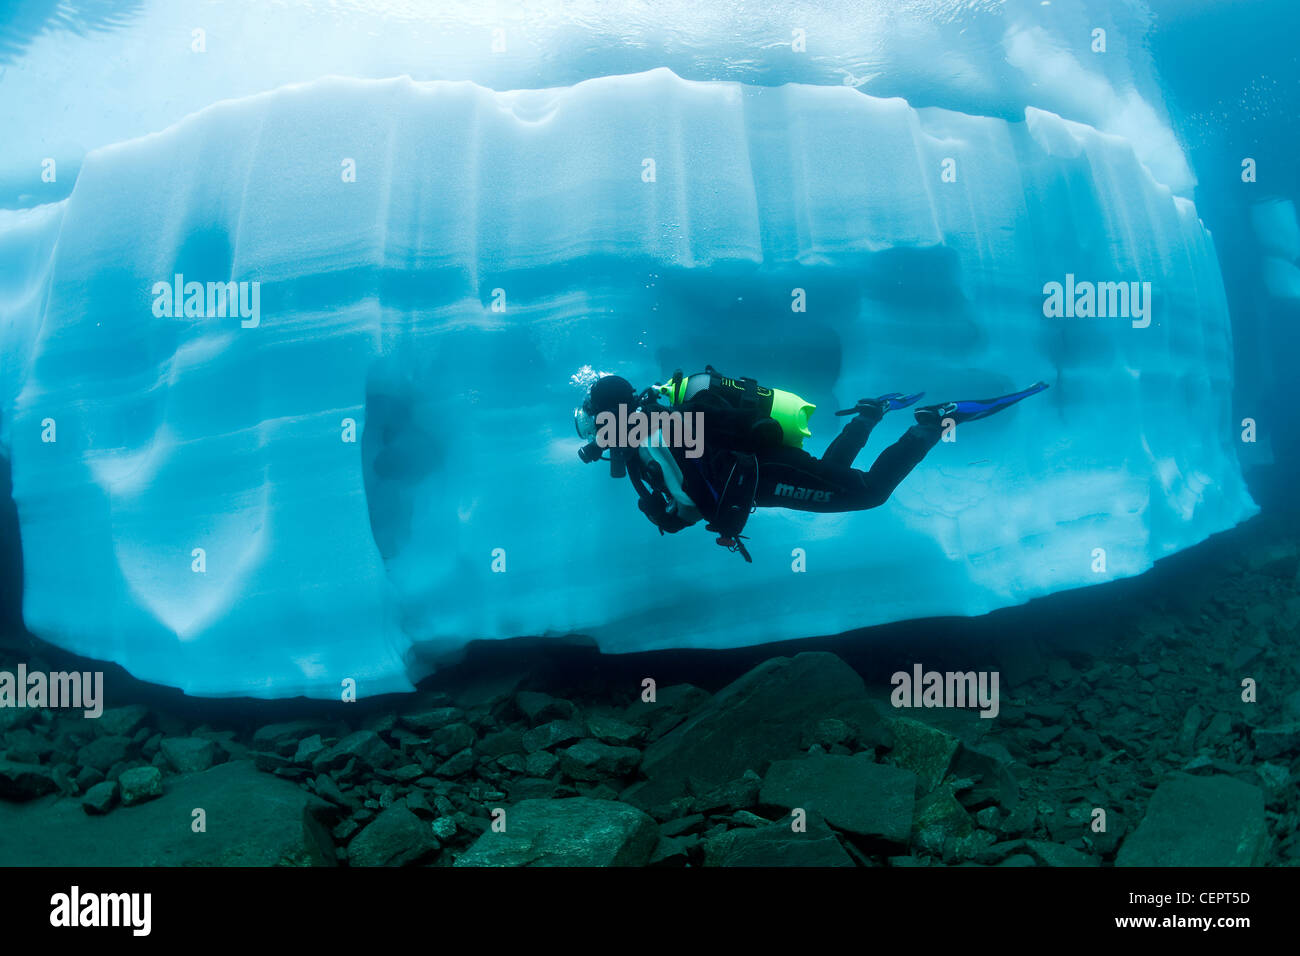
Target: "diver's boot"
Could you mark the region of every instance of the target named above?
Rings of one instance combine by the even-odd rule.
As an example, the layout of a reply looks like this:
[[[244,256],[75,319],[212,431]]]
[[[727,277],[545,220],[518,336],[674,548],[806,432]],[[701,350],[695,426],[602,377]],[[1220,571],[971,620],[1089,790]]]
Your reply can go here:
[[[1024,399],[1048,388],[1046,383],[1038,382],[1024,390],[995,398],[957,401],[917,408],[914,413],[917,422],[924,426],[938,428],[945,422],[950,420],[955,424],[981,419],[997,413]]]

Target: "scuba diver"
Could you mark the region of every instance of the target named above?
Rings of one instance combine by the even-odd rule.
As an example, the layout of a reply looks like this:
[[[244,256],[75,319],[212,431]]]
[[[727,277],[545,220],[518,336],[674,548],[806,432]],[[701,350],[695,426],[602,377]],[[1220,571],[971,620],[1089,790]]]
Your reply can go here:
[[[958,401],[914,408],[915,423],[893,444],[883,450],[867,472],[853,468],[853,462],[886,412],[913,406],[925,393],[892,393],[860,401],[835,415],[853,416],[819,460],[801,448],[815,406],[787,391],[762,387],[753,378],[730,379],[707,365],[705,372],[684,376],[679,369],[666,384],[652,386],[639,394],[627,379],[608,374],[595,381],[574,416],[578,435],[587,442],[578,455],[586,463],[608,460],[613,478],[628,477],[636,491],[640,510],[664,533],[675,533],[702,520],[719,544],[752,561],[740,534],[754,508],[777,507],[820,513],[839,513],[879,507],[940,439],[945,428],[987,417],[1049,387],[1041,381],[1022,391],[990,399]]]

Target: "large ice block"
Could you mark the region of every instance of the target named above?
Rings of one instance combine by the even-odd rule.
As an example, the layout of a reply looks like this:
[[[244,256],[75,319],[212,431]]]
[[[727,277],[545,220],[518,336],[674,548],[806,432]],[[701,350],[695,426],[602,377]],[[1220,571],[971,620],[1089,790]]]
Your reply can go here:
[[[1125,139],[1032,108],[1018,123],[873,98],[848,88],[689,82],[658,69],[550,90],[499,93],[468,83],[324,80],[212,106],[160,133],[91,152],[67,201],[0,219],[0,442],[11,462],[23,544],[26,624],[40,637],[196,695],[331,696],[351,677],[364,695],[407,688],[429,662],[479,638],[584,633],[612,652],[674,646],[722,647],[828,633],[921,615],[971,614],[1131,574],[1254,513],[1238,469],[1230,409],[1232,337],[1213,243],[1190,202],[1156,181]],[[938,446],[882,509],[834,517],[765,510],[749,521],[753,566],[717,547],[700,528],[661,538],[638,511],[630,488],[577,461],[571,376],[587,363],[642,384],[707,363],[791,390],[820,405],[807,448],[819,454],[839,427],[830,410],[880,392],[926,390],[934,400],[999,394],[1044,378],[1051,390]],[[1045,317],[1045,285],[1150,282],[1149,316]],[[157,289],[197,281],[258,284],[256,316],[167,316]],[[880,425],[859,465],[907,426],[900,412]]]

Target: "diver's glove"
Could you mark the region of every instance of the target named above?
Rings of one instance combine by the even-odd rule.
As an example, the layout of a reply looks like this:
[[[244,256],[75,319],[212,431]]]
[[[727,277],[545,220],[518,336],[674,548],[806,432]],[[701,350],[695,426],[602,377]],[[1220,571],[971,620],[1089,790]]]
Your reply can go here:
[[[654,523],[661,533],[675,533],[690,525],[675,513],[669,512],[665,503],[658,495],[638,498],[638,507],[646,517]]]

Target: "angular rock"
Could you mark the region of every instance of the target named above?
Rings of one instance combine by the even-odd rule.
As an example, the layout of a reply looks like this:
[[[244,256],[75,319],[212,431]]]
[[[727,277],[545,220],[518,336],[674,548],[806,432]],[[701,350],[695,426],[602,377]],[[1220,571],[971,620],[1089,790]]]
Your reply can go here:
[[[539,726],[523,734],[523,743],[528,753],[544,750],[550,750],[576,741],[586,736],[586,729],[579,723],[568,719],[552,721]]]
[[[431,733],[453,723],[461,721],[465,714],[459,707],[435,707],[430,709],[403,714],[400,718],[400,723],[404,726],[421,733]]]
[[[1121,845],[1116,862],[1117,866],[1199,866],[1206,867],[1255,866],[1264,860],[1268,840],[1263,790],[1226,776],[1193,776],[1175,774],[1162,783],[1152,797],[1143,820]]]
[[[539,751],[529,755],[526,760],[525,767],[526,771],[529,776],[540,778],[547,778],[554,772],[559,763],[559,759],[553,754],[547,751]]]
[[[98,734],[114,736],[131,736],[148,722],[149,710],[142,705],[128,705],[121,707],[105,709],[98,718],[92,718],[95,722]]]
[[[699,838],[694,836],[684,837],[661,837],[647,864],[651,867],[677,867],[686,866],[689,862],[690,854],[699,843]]]
[[[352,807],[356,805],[356,801],[352,800],[345,796],[334,780],[327,774],[321,774],[314,779],[315,792],[322,798],[330,803],[343,807]]]
[[[105,781],[91,787],[83,796],[82,805],[86,813],[94,815],[101,815],[109,812],[117,804],[119,788],[116,781]]]
[[[586,719],[587,729],[591,737],[613,746],[629,746],[641,740],[645,734],[645,728],[605,715],[591,715]]]
[[[414,864],[440,847],[430,826],[404,806],[392,806],[379,814],[356,835],[348,846],[348,860],[351,866],[400,866]]]
[[[658,842],[658,827],[652,819],[637,809],[618,802],[576,797],[556,800],[526,800],[506,809],[505,832],[485,831],[456,862],[457,866],[644,866],[649,860]]]
[[[201,772],[211,768],[217,760],[217,745],[211,740],[198,737],[164,738],[160,743],[160,751],[170,766],[179,773],[188,773]]]
[[[594,781],[607,777],[623,777],[635,770],[641,759],[641,752],[635,748],[611,746],[594,740],[582,740],[559,753],[560,768],[573,780]]]
[[[293,764],[309,765],[325,748],[321,735],[314,734],[300,740],[292,758]]]
[[[649,702],[638,699],[627,708],[626,716],[629,722],[646,728],[646,740],[655,741],[677,726],[691,714],[709,701],[710,695],[700,688],[687,684],[680,684],[658,689],[654,700]]]
[[[515,695],[515,705],[528,721],[533,726],[559,719],[572,718],[576,713],[576,708],[571,702],[553,697],[547,694],[529,691],[522,691]]]
[[[128,759],[133,743],[130,737],[118,735],[105,735],[97,738],[81,748],[77,753],[76,760],[79,765],[92,767],[106,773],[113,765]]]
[[[1268,727],[1255,728],[1252,734],[1256,758],[1264,760],[1279,757],[1290,759],[1300,755],[1300,720]]]
[[[916,808],[914,827],[914,839],[919,847],[934,855],[953,855],[957,842],[970,835],[974,826],[969,815],[948,786],[934,790],[924,797]]]
[[[1201,733],[1197,741],[1197,746],[1201,748],[1215,748],[1231,736],[1233,725],[1233,717],[1227,712],[1221,711],[1214,714],[1205,728]]]
[[[478,744],[477,748],[478,752],[491,757],[498,757],[510,755],[521,755],[526,752],[523,743],[522,734],[516,730],[509,729],[486,735]]]
[[[1099,867],[1099,859],[1064,845],[1034,840],[1025,840],[1025,847],[1031,856],[1042,865],[1050,867]]]
[[[911,771],[873,762],[866,754],[856,756],[812,755],[799,759],[774,761],[764,778],[759,798],[760,808],[784,813],[798,807],[821,817],[834,828],[865,838],[904,847],[908,845],[912,827],[917,777]]]
[[[350,760],[355,760],[358,766],[368,769],[387,768],[394,761],[394,753],[378,734],[369,730],[361,730],[347,736],[317,756],[312,763],[313,770],[318,773],[346,765]]]
[[[888,757],[891,763],[916,774],[923,791],[928,792],[936,787],[948,772],[960,744],[959,738],[912,718],[898,717],[888,722],[895,741]]]
[[[439,729],[431,735],[431,742],[434,753],[441,757],[446,758],[460,751],[473,746],[477,739],[476,731],[466,722],[457,722]]]
[[[831,830],[818,817],[809,817],[806,832],[793,832],[789,823],[778,822],[765,827],[731,829],[710,838],[705,845],[704,865],[711,867],[853,867],[855,863]]]
[[[477,759],[472,749],[468,747],[451,756],[436,768],[434,772],[437,777],[446,778],[452,778],[460,776],[472,770]]]
[[[1014,810],[1020,803],[1019,782],[1011,771],[1014,761],[1007,749],[994,741],[984,740],[977,744],[961,743],[951,765],[951,772],[955,777],[974,781],[973,785],[964,789],[958,797],[967,809],[978,809],[989,805],[996,804],[1007,810]]]
[[[826,717],[839,717],[859,727],[875,724],[879,718],[867,697],[861,678],[839,658],[823,651],[767,660],[733,682],[705,703],[692,717],[646,748],[641,767],[648,781],[635,794],[638,807],[663,803],[685,793],[690,780],[699,786],[717,786],[740,777],[747,769],[762,774],[772,761],[799,754],[803,737]]]
[[[258,729],[253,733],[252,744],[254,749],[289,756],[295,752],[301,739],[314,735],[327,735],[334,736],[335,727],[317,720],[296,720],[266,725]]]
[[[762,782],[761,778],[752,771],[747,771],[740,778],[721,785],[698,792],[696,798],[696,809],[703,813],[725,810],[732,811],[749,809],[757,805]]]
[[[118,778],[122,802],[124,806],[130,807],[163,796],[162,773],[155,767],[147,766],[125,770]]]

